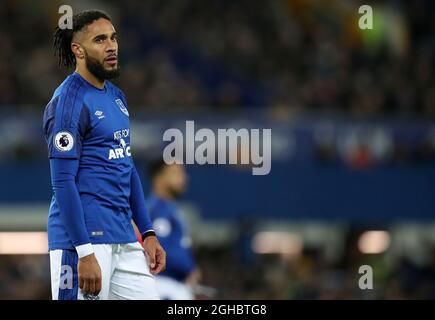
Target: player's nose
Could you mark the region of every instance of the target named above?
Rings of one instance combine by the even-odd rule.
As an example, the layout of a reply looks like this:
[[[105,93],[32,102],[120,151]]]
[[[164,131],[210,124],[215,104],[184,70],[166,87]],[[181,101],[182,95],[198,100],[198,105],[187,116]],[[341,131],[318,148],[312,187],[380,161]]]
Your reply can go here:
[[[115,53],[116,55],[117,51],[118,47],[117,48],[117,43],[115,42],[109,41],[109,42],[106,48],[106,52],[111,53]]]
[[[113,46],[111,46],[109,45],[106,49],[106,53],[115,54],[117,53],[117,48]]]

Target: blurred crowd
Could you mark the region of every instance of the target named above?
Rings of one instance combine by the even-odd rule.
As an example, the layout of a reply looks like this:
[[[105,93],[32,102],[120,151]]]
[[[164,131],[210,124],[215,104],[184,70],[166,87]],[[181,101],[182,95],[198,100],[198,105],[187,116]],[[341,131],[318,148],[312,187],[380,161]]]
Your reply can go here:
[[[432,70],[434,66],[434,4],[431,0],[408,1],[377,1],[372,3],[374,12],[374,30],[361,30],[358,26],[360,1],[327,1],[287,0],[260,1],[180,0],[167,2],[155,0],[143,1],[120,1],[91,2],[89,6],[102,7],[111,13],[120,36],[120,48],[123,73],[119,81],[129,100],[131,107],[146,111],[229,109],[241,107],[264,107],[273,110],[316,112],[343,111],[356,116],[393,114],[402,116],[434,114],[435,80]],[[59,70],[51,50],[51,33],[59,18],[57,2],[27,2],[8,0],[0,4],[0,38],[2,45],[0,56],[0,104],[10,106],[11,112],[26,105],[43,106],[67,72]]]
[[[331,2],[315,1],[214,1],[184,0],[170,5],[157,1],[146,1],[142,10],[135,8],[134,12],[143,11],[148,19],[170,42],[193,50],[201,56],[216,64],[234,77],[235,81],[228,80],[212,89],[212,93],[218,93],[219,98],[214,101],[212,96],[205,96],[201,104],[221,106],[253,105],[264,103],[269,106],[321,112],[331,110],[344,110],[356,115],[392,113],[408,115],[414,113],[433,113],[434,79],[430,71],[433,66],[433,21],[434,5],[429,1],[384,1],[374,5],[375,19],[375,29],[370,31],[358,29],[357,1],[335,1]],[[200,79],[199,83],[208,83],[207,79]],[[243,98],[250,94],[251,102]]]
[[[50,270],[49,259],[48,255],[0,255],[0,300],[9,299],[33,299],[42,300],[51,299],[50,276]]]
[[[388,259],[385,253],[368,255],[360,253],[351,241],[347,241],[347,250],[341,255],[337,261],[327,261],[324,250],[317,248],[305,248],[301,254],[289,258],[278,254],[260,255],[255,255],[249,265],[240,260],[240,252],[232,246],[224,247],[218,249],[199,252],[199,263],[204,273],[204,280],[208,285],[217,288],[217,295],[212,298],[223,299],[338,299],[395,299],[435,299],[435,254],[425,263],[419,264],[409,258],[403,257],[394,260]],[[362,290],[359,286],[360,278],[364,275],[358,271],[362,265],[371,266],[373,271],[373,289]]]

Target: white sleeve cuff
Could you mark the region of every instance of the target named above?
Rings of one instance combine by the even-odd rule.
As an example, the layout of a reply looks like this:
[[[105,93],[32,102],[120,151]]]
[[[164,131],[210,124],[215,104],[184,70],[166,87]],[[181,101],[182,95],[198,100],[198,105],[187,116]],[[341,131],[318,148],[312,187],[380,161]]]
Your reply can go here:
[[[81,258],[94,253],[94,251],[91,243],[87,243],[87,244],[80,245],[76,247],[75,248],[77,252],[79,258]]]

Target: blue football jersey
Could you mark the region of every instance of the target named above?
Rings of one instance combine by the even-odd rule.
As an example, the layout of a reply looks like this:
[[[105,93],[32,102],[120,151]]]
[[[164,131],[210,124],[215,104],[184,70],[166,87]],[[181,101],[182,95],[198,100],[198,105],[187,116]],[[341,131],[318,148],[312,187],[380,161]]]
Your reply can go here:
[[[130,195],[130,182],[133,164],[130,146],[130,126],[126,100],[123,92],[107,80],[103,89],[96,88],[88,82],[77,73],[73,73],[56,89],[52,98],[46,107],[43,119],[44,132],[48,147],[49,158],[79,159],[79,167],[76,179],[76,183],[84,213],[84,218],[90,241],[94,244],[111,243],[127,243],[137,241],[131,224],[132,216],[129,199]],[[74,248],[60,216],[60,210],[54,194],[49,208],[48,227],[49,250]]]
[[[153,228],[156,233],[160,243],[165,250],[167,255],[166,260],[166,270],[159,275],[164,275],[183,282],[189,274],[194,270],[196,266],[191,249],[191,239],[187,231],[186,225],[181,216],[175,203],[158,197],[154,193],[147,199],[148,211],[153,224]]]

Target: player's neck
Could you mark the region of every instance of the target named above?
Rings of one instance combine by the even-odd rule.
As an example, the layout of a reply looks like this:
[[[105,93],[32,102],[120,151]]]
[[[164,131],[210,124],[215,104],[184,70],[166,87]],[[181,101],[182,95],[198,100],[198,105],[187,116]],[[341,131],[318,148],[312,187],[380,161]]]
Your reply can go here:
[[[157,188],[159,187],[155,188],[154,187],[153,193],[159,198],[169,201],[173,201],[175,200],[172,195],[167,189],[163,188]]]
[[[105,84],[105,80],[102,80],[102,81],[94,76],[87,68],[80,68],[78,65],[75,71],[77,73],[82,77],[88,82],[92,85],[99,89],[103,89]]]

